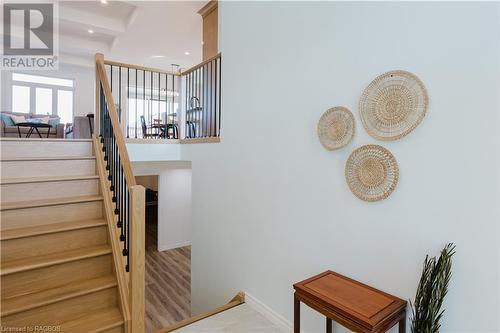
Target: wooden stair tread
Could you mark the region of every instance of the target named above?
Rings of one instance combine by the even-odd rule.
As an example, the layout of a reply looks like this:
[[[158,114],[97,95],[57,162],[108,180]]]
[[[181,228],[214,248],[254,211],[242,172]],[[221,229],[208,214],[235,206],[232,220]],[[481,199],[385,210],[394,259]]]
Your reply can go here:
[[[52,199],[35,200],[9,203],[5,203],[0,206],[0,211],[29,208],[60,205],[71,204],[76,203],[98,201],[103,200],[103,196],[79,196],[77,197],[72,197]]]
[[[114,276],[110,275],[83,281],[81,281],[40,291],[34,293],[30,293],[12,297],[6,299],[2,299],[2,306],[1,313],[2,317],[21,312],[40,307],[46,305],[98,291],[116,286],[117,284]]]
[[[50,157],[52,156],[48,156],[46,157],[17,157],[1,159],[0,158],[0,162],[16,162],[37,161],[43,161],[62,160],[94,160],[97,158],[94,156],[58,156]]]
[[[21,238],[41,235],[74,230],[89,228],[106,225],[106,221],[102,219],[95,220],[87,220],[71,222],[64,222],[41,225],[34,226],[21,228],[2,230],[0,236],[0,240],[8,240]]]
[[[8,178],[0,179],[0,185],[13,184],[38,183],[45,182],[67,181],[80,180],[90,180],[97,179],[100,177],[97,175],[74,175],[70,176],[61,176],[41,177],[19,178]]]
[[[106,331],[124,324],[123,318],[118,308],[112,308],[105,311],[101,311],[94,313],[89,314],[85,316],[62,324],[61,327],[61,332],[82,333],[97,333]]]
[[[64,263],[103,255],[111,253],[111,247],[107,244],[105,245],[95,246],[67,251],[63,253],[58,253],[45,255],[29,258],[25,258],[1,263],[1,267],[0,276],[45,267]]]

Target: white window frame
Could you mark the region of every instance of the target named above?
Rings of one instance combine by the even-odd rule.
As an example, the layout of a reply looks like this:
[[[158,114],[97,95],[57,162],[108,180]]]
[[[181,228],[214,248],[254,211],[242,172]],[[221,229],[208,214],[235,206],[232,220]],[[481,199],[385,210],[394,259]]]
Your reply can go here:
[[[36,88],[44,88],[52,90],[52,111],[51,115],[58,116],[57,108],[58,104],[57,101],[57,91],[62,90],[71,91],[73,95],[72,111],[74,120],[75,108],[75,79],[61,76],[48,75],[44,74],[35,74],[23,72],[11,72],[10,83],[11,88],[9,94],[10,92],[10,101],[11,103],[10,108],[14,113],[13,107],[14,103],[13,98],[13,92],[14,86],[24,86],[30,88],[30,105],[28,114],[36,115]],[[22,81],[18,81],[14,80],[14,74],[23,74],[36,76],[56,78],[59,79],[70,80],[73,82],[73,86],[71,87],[39,83],[34,83]]]

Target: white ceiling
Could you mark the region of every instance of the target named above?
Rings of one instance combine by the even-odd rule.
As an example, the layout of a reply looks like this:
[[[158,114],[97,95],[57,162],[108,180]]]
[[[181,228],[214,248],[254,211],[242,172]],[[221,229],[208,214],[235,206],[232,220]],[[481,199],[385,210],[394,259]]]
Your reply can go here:
[[[59,1],[59,51],[61,62],[83,65],[92,65],[94,56],[98,52],[103,53],[106,59],[145,66],[167,69],[171,69],[171,64],[175,63],[184,68],[188,68],[200,62],[202,58],[202,17],[196,12],[207,2],[199,1],[108,1],[106,5],[98,1]],[[95,33],[91,34],[87,30],[91,30]],[[189,55],[184,54],[189,51]]]

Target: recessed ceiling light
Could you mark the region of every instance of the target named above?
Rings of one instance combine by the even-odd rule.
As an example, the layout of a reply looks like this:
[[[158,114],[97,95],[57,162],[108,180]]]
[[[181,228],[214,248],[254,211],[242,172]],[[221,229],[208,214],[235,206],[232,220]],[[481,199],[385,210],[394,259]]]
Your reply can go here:
[[[88,32],[89,34],[93,34],[95,32],[91,29],[89,29]]]
[[[101,0],[100,2],[103,4],[107,4],[107,0]]]
[[[190,52],[187,51],[183,53],[187,56],[190,55]]]
[[[151,58],[165,58],[165,56],[163,55],[152,55]]]

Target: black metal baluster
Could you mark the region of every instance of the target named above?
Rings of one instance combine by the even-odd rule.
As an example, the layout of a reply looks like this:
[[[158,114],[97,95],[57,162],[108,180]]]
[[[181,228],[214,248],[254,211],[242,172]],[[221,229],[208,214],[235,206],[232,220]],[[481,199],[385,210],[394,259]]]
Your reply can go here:
[[[121,92],[121,78],[122,68],[123,67],[119,66],[119,80],[118,95],[119,93],[118,106],[119,110],[118,111],[118,116],[120,124],[121,124],[122,120],[121,115],[121,109],[122,111],[121,104],[122,97]]]
[[[218,87],[219,85],[218,94],[218,98],[219,124],[217,136],[219,137],[220,136],[222,120],[221,119],[221,94],[222,96],[221,87],[221,75],[222,59],[223,58],[219,57],[219,64]]]
[[[110,84],[111,92],[113,92],[113,65],[111,65],[110,68]]]
[[[211,61],[207,64],[207,68],[209,67],[210,71],[209,80],[210,98],[210,102],[209,113],[211,117],[213,106],[213,81],[213,70],[212,61]],[[210,119],[210,124],[209,137],[212,137],[213,132],[212,125],[212,119]]]
[[[204,98],[203,107],[203,111],[204,117],[203,115],[205,126],[205,130],[204,137],[210,136],[209,135],[209,131],[208,112],[209,103],[208,102],[209,98],[208,77],[208,69],[206,65],[205,65],[201,68],[203,68],[203,74],[204,72],[203,78]]]
[[[194,137],[196,136],[194,122],[193,124],[194,116],[192,109],[194,104],[194,100],[193,102],[192,97],[194,96],[195,78],[194,72],[192,72],[191,74],[190,72],[191,79],[190,96],[190,108],[191,112],[190,113],[190,126],[191,132],[190,137]]]
[[[169,138],[168,131],[169,121],[168,102],[168,73],[165,73],[165,138],[167,139]]]
[[[196,98],[198,98],[198,100],[195,115],[196,133],[196,137],[199,137],[200,135],[201,130],[197,127],[200,125],[200,115],[198,111],[200,92],[200,71],[198,68],[195,72],[196,79],[195,92]]]
[[[210,136],[217,136],[216,133],[216,119],[217,99],[217,59],[216,59],[212,61],[214,65],[214,107],[212,111],[213,111],[213,119],[214,117],[213,124],[213,135]]]
[[[128,254],[129,242],[129,234],[130,224],[129,226],[130,220],[130,194],[128,190],[127,190],[126,194],[127,200],[127,216],[125,226],[125,238],[124,246],[123,255],[127,256],[127,262],[125,268],[128,273],[129,271],[129,258]]]
[[[127,138],[131,137],[130,136],[129,120],[130,114],[129,116],[130,109],[129,105],[130,101],[130,94],[129,96],[130,90],[130,69],[131,68],[127,67],[127,85],[126,89],[127,95],[127,101],[126,106],[127,104],[126,120]]]
[[[137,87],[138,83],[137,76],[137,69],[135,69],[135,122],[134,120],[135,126],[135,137],[137,140],[137,112],[138,102]]]
[[[158,106],[157,119],[159,119],[158,127],[159,126],[161,125],[159,124],[164,122],[163,121],[160,112],[161,93],[161,86],[160,88],[161,83],[160,76],[160,72],[158,72],[158,93],[157,102]],[[162,133],[160,126],[159,128],[159,132],[160,134]],[[166,124],[165,126],[165,132],[166,130]],[[160,136],[159,138],[161,138]]]
[[[149,122],[150,126],[152,127],[154,124],[154,119],[152,110],[153,102],[153,72],[149,71],[150,77],[150,100],[148,104]],[[157,133],[158,135],[158,129],[156,128],[154,130],[156,135]]]
[[[175,116],[172,116],[172,136],[174,139],[178,138],[179,133],[178,132],[179,128],[177,126],[175,122],[176,118],[178,119],[177,111],[175,109],[175,76],[172,72],[172,114],[175,114]],[[167,98],[166,103],[168,103],[168,99]],[[168,93],[168,88],[167,91]]]

